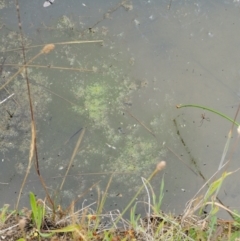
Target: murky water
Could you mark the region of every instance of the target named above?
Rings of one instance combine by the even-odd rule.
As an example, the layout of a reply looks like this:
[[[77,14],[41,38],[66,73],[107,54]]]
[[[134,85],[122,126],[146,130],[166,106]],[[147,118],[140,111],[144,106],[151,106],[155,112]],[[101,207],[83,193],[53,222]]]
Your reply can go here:
[[[43,2],[20,1],[20,10],[27,52],[27,62],[38,53],[46,43],[55,43],[55,49],[47,55],[41,55],[30,64],[29,74],[36,119],[39,160],[41,172],[50,190],[59,188],[68,167],[73,152],[83,127],[85,132],[77,154],[74,159],[59,198],[62,203],[67,204],[94,184],[99,183],[83,197],[90,203],[97,200],[97,190],[104,191],[112,173],[115,172],[108,194],[106,209],[123,208],[141,184],[141,177],[147,178],[161,159],[166,161],[163,209],[181,212],[185,204],[205,182],[199,172],[207,179],[217,170],[226,139],[231,123],[212,113],[196,108],[175,108],[179,104],[198,104],[218,110],[233,118],[239,101],[239,27],[238,15],[240,4],[236,1],[154,1],[127,1],[122,5],[117,1],[93,1],[89,3],[82,1],[55,2],[47,8],[42,7]],[[14,92],[13,97],[0,105],[1,117],[1,197],[0,204],[9,203],[14,205],[28,163],[30,136],[30,115],[24,75],[19,73],[0,93],[1,101]],[[15,64],[21,65],[23,61],[21,51],[16,50],[20,45],[17,15],[14,2],[10,2],[1,11],[1,61],[2,65],[1,86],[18,70]],[[219,195],[224,204],[237,208],[239,194],[237,187],[237,173],[228,179],[225,184],[225,191]],[[27,205],[30,189],[41,197],[45,196],[33,166],[22,195],[21,205]],[[159,173],[153,180],[154,190],[158,193],[163,173]],[[232,171],[238,167],[237,149],[229,166]],[[90,41],[86,43],[72,43],[72,41]],[[144,210],[144,204],[139,204],[140,209]],[[140,196],[146,200],[146,193]],[[82,206],[82,198],[77,205]]]

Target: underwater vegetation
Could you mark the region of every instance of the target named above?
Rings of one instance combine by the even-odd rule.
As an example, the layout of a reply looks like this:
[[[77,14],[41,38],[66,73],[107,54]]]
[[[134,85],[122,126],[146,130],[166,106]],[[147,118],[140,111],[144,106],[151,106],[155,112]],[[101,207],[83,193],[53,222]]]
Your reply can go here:
[[[59,42],[59,40],[69,41],[73,39],[84,40],[103,40],[103,44],[93,44],[89,43],[79,44],[69,44],[57,46],[54,51],[53,62],[55,66],[62,66],[82,69],[82,71],[69,71],[61,70],[59,73],[55,71],[52,77],[52,88],[56,87],[71,91],[69,95],[73,103],[70,107],[73,112],[79,114],[79,122],[81,126],[87,128],[81,148],[77,156],[74,161],[74,168],[71,172],[72,175],[82,172],[113,172],[117,171],[123,173],[116,176],[116,180],[129,184],[126,178],[131,175],[131,182],[137,184],[139,179],[139,175],[148,175],[150,167],[155,164],[157,160],[165,155],[165,150],[151,134],[147,133],[136,121],[126,114],[125,110],[133,108],[132,103],[132,95],[146,86],[147,81],[142,82],[131,78],[129,74],[134,63],[134,57],[129,53],[120,49],[116,43],[112,41],[108,29],[104,26],[91,29],[84,29],[84,24],[74,22],[66,16],[62,16],[58,21],[41,30],[46,43],[51,36],[51,42]],[[61,168],[66,166],[66,160],[62,159],[58,163]],[[52,161],[46,161],[46,168],[51,169]],[[157,130],[159,133],[159,126]]]
[[[108,91],[108,87],[103,85],[99,83],[95,83],[91,85],[90,84],[86,86],[86,88],[81,91],[84,98],[83,102],[84,108],[74,107],[73,108],[75,111],[81,113],[81,114],[89,116],[90,120],[91,120],[95,123],[101,123],[106,122],[106,117],[108,106],[107,100],[105,97]]]
[[[166,151],[163,146],[159,144],[155,138],[130,116],[126,114],[126,110],[134,110],[132,103],[132,95],[146,86],[147,81],[139,84],[138,80],[132,79],[129,74],[134,63],[134,57],[129,53],[121,50],[111,39],[108,29],[104,26],[86,30],[82,24],[78,25],[66,16],[63,16],[56,22],[42,29],[41,30],[43,42],[54,42],[76,40],[103,40],[103,44],[93,44],[89,43],[57,45],[53,52],[47,57],[40,57],[33,64],[43,65],[48,57],[49,68],[53,74],[46,76],[44,68],[28,68],[36,120],[45,120],[48,115],[47,107],[52,98],[51,92],[46,91],[46,87],[55,92],[61,91],[69,96],[72,102],[69,106],[70,111],[78,115],[80,125],[87,128],[81,148],[74,161],[74,168],[71,172],[72,176],[81,172],[118,172],[114,179],[124,184],[138,187],[140,175],[148,176],[158,160],[164,156]],[[0,149],[5,153],[11,148],[24,152],[29,149],[30,137],[30,115],[24,75],[20,74],[6,86],[9,92],[14,93],[14,97],[6,102],[1,110],[2,116],[0,126],[3,131]],[[22,64],[22,56],[21,51],[11,51],[7,56],[6,64],[2,73],[7,80],[18,68],[12,64]],[[8,49],[18,49],[20,39],[17,33],[1,30],[3,34],[1,49],[2,53]],[[51,173],[56,173],[56,165],[58,165],[58,170],[62,170],[66,165],[66,159],[63,158],[56,164],[51,150],[45,152],[46,159],[41,169]],[[162,131],[158,125],[162,118],[154,118],[156,127],[156,135]],[[28,60],[36,54],[36,50],[30,48],[27,52]],[[0,96],[7,97],[7,93],[2,88]],[[31,41],[26,38],[25,45],[34,45]],[[65,70],[64,67],[72,67],[76,70]],[[58,70],[54,70],[54,66],[63,66]],[[1,77],[1,85],[5,83],[5,79]],[[9,113],[13,113],[13,117],[9,117]],[[60,112],[65,113],[62,108]],[[40,139],[39,143],[45,141]]]
[[[140,126],[125,114],[125,109],[129,108],[132,94],[140,88],[145,86],[135,87],[139,85],[127,75],[131,70],[132,57],[120,51],[117,46],[111,43],[109,37],[96,30],[94,34],[86,32],[84,36],[90,39],[93,37],[99,39],[103,39],[104,43],[103,46],[96,49],[88,45],[84,46],[85,55],[84,59],[88,65],[92,64],[93,72],[84,73],[72,78],[77,80],[72,82],[72,91],[78,103],[72,107],[73,111],[77,112],[85,122],[87,129],[88,136],[84,141],[84,146],[79,153],[78,157],[81,161],[76,160],[76,164],[80,168],[84,169],[84,167],[93,172],[114,172],[116,171],[122,174],[116,174],[116,180],[129,185],[129,183],[134,184],[138,183],[139,175],[148,175],[149,166],[155,165],[156,161],[165,154],[165,150],[157,144],[156,139],[150,135],[145,133]],[[83,56],[79,50],[78,56]],[[73,51],[69,48],[69,52]]]
[[[0,151],[3,159],[5,154],[11,150],[19,151],[23,153],[29,150],[30,136],[30,113],[26,82],[24,73],[20,73],[6,86],[0,90],[1,101],[11,95],[11,98],[10,98],[0,105],[0,128],[1,132],[0,141]],[[20,39],[19,38],[19,34],[13,31],[10,31],[3,26],[1,30],[0,51],[3,57],[0,60],[1,67],[0,80],[0,86],[6,83],[18,70],[18,66],[22,66],[22,52],[14,49],[18,48]],[[40,85],[49,86],[47,77],[43,72],[29,68],[28,70],[29,78],[31,85],[31,93],[34,101],[33,106],[37,120],[46,118],[47,114],[47,105],[51,100],[51,96]],[[31,41],[25,38],[26,45],[31,43]],[[28,56],[31,56],[31,51],[28,51]]]

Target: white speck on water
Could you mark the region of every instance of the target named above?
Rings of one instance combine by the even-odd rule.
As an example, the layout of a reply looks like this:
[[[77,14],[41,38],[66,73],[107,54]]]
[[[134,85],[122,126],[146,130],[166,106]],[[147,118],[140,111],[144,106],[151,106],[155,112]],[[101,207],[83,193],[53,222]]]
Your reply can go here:
[[[215,36],[214,35],[212,32],[208,32],[208,36],[211,37]]]
[[[110,148],[115,150],[117,148],[107,143],[105,144]]]
[[[122,32],[117,35],[119,37],[123,37],[124,33],[125,32]]]
[[[134,23],[137,25],[140,25],[140,22],[136,19],[134,19]]]
[[[155,19],[154,18],[154,16],[152,15],[148,18],[151,20]]]

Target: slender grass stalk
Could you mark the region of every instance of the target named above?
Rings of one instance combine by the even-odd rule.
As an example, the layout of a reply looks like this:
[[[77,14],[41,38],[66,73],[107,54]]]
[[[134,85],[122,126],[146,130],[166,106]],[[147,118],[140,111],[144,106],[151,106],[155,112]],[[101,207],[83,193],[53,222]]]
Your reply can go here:
[[[208,107],[203,106],[194,104],[188,104],[184,105],[181,104],[176,106],[177,108],[190,107],[198,108],[202,109],[207,110],[220,116],[226,119],[237,126],[239,126],[240,125],[239,123],[235,121],[231,118],[224,114],[220,112],[215,110]]]
[[[224,148],[220,163],[219,164],[218,171],[222,168],[223,164],[225,158],[229,148],[230,142],[232,135],[232,131],[230,130],[228,134],[228,137],[225,145]]]
[[[73,161],[76,155],[80,145],[82,141],[83,137],[85,133],[85,128],[84,128],[81,133],[78,140],[73,152],[70,160],[69,163],[68,167],[63,179],[61,184],[60,186],[60,190],[61,190],[63,186],[67,175],[69,171]]]
[[[219,170],[221,168],[221,164],[222,166],[227,152],[229,148],[230,139],[232,138],[232,135],[234,127],[234,123],[233,123],[231,128],[228,134],[228,138],[224,148],[224,151],[222,155],[221,161],[219,166]],[[240,126],[238,126],[237,131],[238,133],[237,139],[234,144],[230,152],[230,154],[228,163],[228,165],[231,159],[232,159],[233,154],[233,152],[234,154],[237,147],[237,143],[238,145],[240,135],[239,134],[240,134],[239,129],[240,131]],[[240,110],[240,103],[237,110],[237,111],[235,115],[234,120],[235,121],[237,117]],[[227,165],[226,168],[227,170]]]
[[[148,198],[148,204],[147,202],[148,206],[148,211],[147,216],[150,217],[151,213],[151,196],[150,196],[147,184],[149,184],[150,185],[145,178],[141,177],[142,181],[146,191]]]
[[[18,210],[18,207],[22,191],[26,182],[28,176],[31,169],[32,164],[32,160],[34,153],[34,141],[36,137],[36,130],[35,130],[33,121],[31,121],[31,133],[32,133],[31,137],[31,141],[29,157],[28,164],[27,168],[26,173],[23,180],[19,193],[16,206],[16,210]]]
[[[153,204],[152,206],[153,212],[155,215],[161,215],[161,208],[162,202],[164,195],[164,175],[163,173],[163,177],[161,182],[159,195],[158,198],[157,198],[151,185],[150,184],[149,182],[148,184],[152,194]]]
[[[136,204],[131,208],[130,213],[130,222],[131,226],[135,229],[137,229],[138,225],[138,221],[140,220],[140,216],[142,215],[138,214],[137,217],[135,216],[136,210]]]
[[[50,45],[45,45],[43,49],[36,55],[31,59],[28,62],[24,63],[24,65],[12,76],[0,87],[0,90],[4,88],[6,86],[20,73],[25,69],[25,72],[27,68],[26,67],[37,58],[43,54],[46,54],[50,52],[54,47],[54,45],[48,44]],[[47,49],[50,48],[51,45],[52,49]]]
[[[113,175],[115,174],[112,174],[109,179],[107,186],[104,193],[102,197],[99,205],[98,206],[96,214],[97,218],[94,229],[96,230],[97,229],[100,222],[100,221],[99,217],[102,212],[103,208],[104,205],[107,197],[108,190],[112,181]]]
[[[129,115],[134,119],[143,127],[152,135],[156,138],[156,135],[149,129],[151,128],[149,128],[141,121],[136,117],[129,111],[126,109],[125,110],[128,114]]]
[[[221,177],[212,183],[210,185],[202,201],[203,201],[203,204],[200,210],[200,215],[202,212],[202,210],[205,205],[206,202],[211,198],[215,199],[217,195],[217,193],[222,185],[223,181],[227,178],[226,177],[232,174],[232,172],[224,172]]]
[[[141,192],[145,186],[144,184],[143,184],[136,193],[126,207],[123,211],[118,217],[114,223],[116,225],[120,220],[123,216],[133,203],[136,199],[137,197]],[[165,168],[166,164],[166,162],[164,161],[160,161],[162,162],[159,162],[157,166],[150,176],[147,180],[147,182],[150,182],[153,177],[160,171]]]
[[[103,43],[103,40],[90,40],[92,41],[86,40],[88,41],[77,41],[61,42],[52,43],[50,44],[59,45],[64,45],[77,44],[92,43]],[[42,47],[46,45],[35,45],[33,46],[26,46],[25,49],[28,49]],[[21,51],[23,49],[21,48],[15,48],[17,49],[12,49],[6,50],[3,52],[5,52]]]
[[[45,66],[41,65],[34,65],[28,64],[28,67],[40,68],[51,69],[67,70],[73,71],[84,72],[95,72],[94,70],[90,69],[74,68],[66,67],[54,66],[50,66],[50,67],[46,65],[47,66],[43,65]],[[5,66],[11,66],[20,67],[20,68],[24,67],[23,65],[15,64],[5,64]]]

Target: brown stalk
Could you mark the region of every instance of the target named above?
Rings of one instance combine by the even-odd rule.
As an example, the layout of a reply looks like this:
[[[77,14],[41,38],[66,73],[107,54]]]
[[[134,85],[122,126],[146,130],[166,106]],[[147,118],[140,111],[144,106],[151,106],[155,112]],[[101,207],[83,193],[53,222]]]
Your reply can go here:
[[[95,183],[91,186],[85,191],[78,196],[78,198],[76,198],[76,199],[72,201],[72,205],[73,203],[74,205],[84,196],[98,184],[99,184],[100,181],[99,181]],[[69,205],[66,209],[66,213],[68,213],[70,209],[71,208],[71,203],[70,206]]]
[[[32,120],[31,123],[31,134],[32,132],[30,147],[29,157],[28,164],[25,176],[20,189],[18,197],[16,206],[16,210],[18,210],[18,207],[22,191],[26,182],[27,178],[31,168],[32,160],[34,153],[35,140],[36,136],[34,135],[36,135],[36,131],[34,126],[34,122]]]
[[[167,146],[166,146],[168,150],[174,154],[184,165],[188,168],[197,176],[199,175],[186,163],[180,158],[181,157],[177,155],[172,149]]]
[[[110,177],[106,188],[102,196],[101,201],[99,198],[100,202],[101,203],[97,202],[99,203],[97,209],[97,217],[102,213],[103,207],[107,197],[108,190],[112,181],[114,173],[110,176]],[[100,220],[98,217],[95,224],[95,229],[97,229],[99,224]],[[100,198],[100,195],[99,196]]]
[[[72,105],[76,105],[76,104],[67,99],[56,93],[51,90],[43,85],[38,83],[34,83],[31,79],[31,84],[39,86],[42,88],[43,88],[48,92],[58,97],[71,104]]]
[[[60,190],[61,190],[63,186],[67,175],[72,165],[72,163],[76,155],[80,145],[82,141],[83,137],[85,133],[85,129],[84,127],[80,135],[75,147],[70,160],[68,166],[67,170],[65,174],[62,182],[60,186]]]
[[[94,40],[90,41],[75,41],[63,42],[53,43],[51,44],[58,45],[73,44],[91,43],[103,43],[103,40]],[[26,45],[25,49],[29,49],[34,48],[43,47],[46,45],[35,45],[33,46],[29,46],[27,47]],[[18,49],[12,49],[4,51],[5,52],[18,51],[23,49],[19,48],[16,48]]]
[[[24,41],[22,28],[20,14],[19,5],[18,0],[16,0],[15,3],[17,12],[18,20],[18,24],[20,33],[23,57],[24,66],[11,77],[0,89],[0,90],[3,88],[12,80],[22,71],[23,71],[24,69],[25,73],[26,82],[27,86],[29,103],[31,116],[31,128],[32,138],[30,146],[30,152],[28,166],[25,177],[22,183],[19,194],[17,202],[17,206],[16,209],[19,209],[18,208],[20,197],[28,175],[31,168],[32,159],[33,157],[33,152],[35,155],[35,167],[38,175],[46,193],[47,198],[51,205],[54,210],[54,205],[49,195],[44,181],[40,173],[38,158],[37,144],[36,141],[36,129],[32,103],[31,94],[28,75],[27,66],[27,65],[39,56],[44,53],[49,53],[56,46],[52,45],[47,45],[34,57],[30,60],[31,61],[26,62],[26,58],[24,45]]]
[[[239,134],[238,137],[234,144],[234,145],[231,150],[230,153],[229,161],[226,166],[224,170],[225,171],[227,171],[227,169],[229,165],[230,160],[231,160],[235,150],[236,150],[238,142],[239,142]],[[237,111],[234,118],[234,123],[233,122],[231,128],[229,132],[229,136],[231,139],[233,131],[234,127],[234,124],[238,115],[240,110],[240,103],[237,110]]]
[[[73,68],[66,67],[52,66],[35,65],[33,65],[27,64],[29,65],[26,66],[30,67],[41,68],[53,69],[66,70],[74,71],[85,72],[94,72],[93,70],[89,69]],[[20,68],[24,67],[26,67],[18,64],[4,64],[7,66],[13,66],[22,67]]]
[[[128,114],[129,115],[134,119],[143,127],[152,135],[156,138],[156,135],[142,122],[129,111],[127,110],[125,110]]]
[[[24,65],[11,77],[0,87],[0,90],[4,88],[5,88],[5,86],[9,84],[16,76],[24,70],[25,70],[25,75],[26,79],[28,79],[26,75],[27,73],[27,68],[26,68],[28,65],[30,63],[42,54],[42,52],[39,52],[39,53],[26,63],[26,60],[25,60],[24,61]],[[25,51],[24,52],[24,60],[25,59]]]
[[[0,78],[2,75],[3,69],[6,64],[5,65],[6,58],[5,56],[0,66]],[[10,97],[11,94],[7,89],[5,86],[4,89],[8,94]],[[13,100],[19,107],[19,104],[15,99],[14,97]]]

